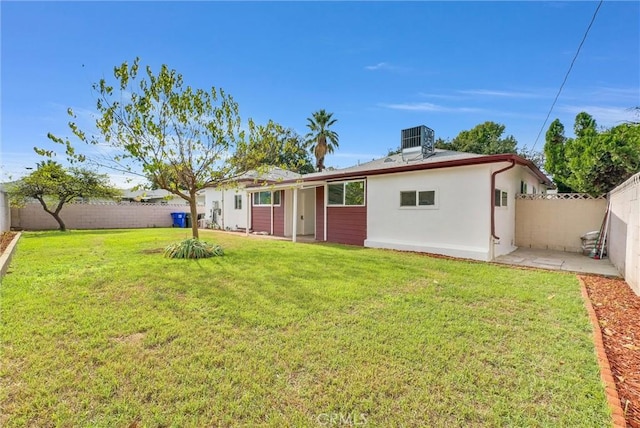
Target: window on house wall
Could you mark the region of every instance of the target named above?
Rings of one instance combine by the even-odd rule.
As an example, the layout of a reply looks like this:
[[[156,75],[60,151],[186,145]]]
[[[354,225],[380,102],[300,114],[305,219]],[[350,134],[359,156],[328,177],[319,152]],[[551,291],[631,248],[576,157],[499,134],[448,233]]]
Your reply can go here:
[[[437,204],[435,198],[436,192],[433,190],[419,191],[415,191],[400,191],[400,207],[433,207]]]
[[[497,207],[506,207],[508,203],[508,193],[499,189],[495,189],[494,198],[494,205]]]
[[[242,208],[242,195],[234,195],[234,208],[237,210],[241,210]]]
[[[528,186],[526,182],[525,181],[521,181],[521,185],[520,192],[522,194],[527,194],[528,192]]]
[[[257,192],[253,194],[253,206],[271,206],[271,197],[272,191],[264,191],[262,192]],[[280,205],[280,191],[274,191],[273,194],[273,205]]]
[[[361,206],[365,205],[365,184],[364,180],[354,181],[328,184],[328,205],[335,206]]]

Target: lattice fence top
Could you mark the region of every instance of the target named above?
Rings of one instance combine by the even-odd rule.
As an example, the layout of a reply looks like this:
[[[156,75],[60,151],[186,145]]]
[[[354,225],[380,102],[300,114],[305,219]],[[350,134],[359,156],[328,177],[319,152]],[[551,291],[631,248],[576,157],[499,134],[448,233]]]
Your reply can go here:
[[[598,200],[602,199],[606,200],[606,194],[601,195],[597,196],[593,196],[585,193],[567,193],[545,194],[540,193],[536,194],[517,194],[515,199],[532,200]]]

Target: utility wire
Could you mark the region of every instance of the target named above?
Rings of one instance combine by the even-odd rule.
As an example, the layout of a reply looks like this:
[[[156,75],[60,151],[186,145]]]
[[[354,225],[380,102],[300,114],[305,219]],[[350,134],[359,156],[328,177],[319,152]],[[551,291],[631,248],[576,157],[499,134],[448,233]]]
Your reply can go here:
[[[538,142],[541,135],[546,125],[556,103],[570,74],[583,45],[594,22],[599,10],[602,5],[604,0],[600,0],[582,39],[579,45],[568,70],[551,106],[549,111],[533,145],[531,150],[533,151]]]

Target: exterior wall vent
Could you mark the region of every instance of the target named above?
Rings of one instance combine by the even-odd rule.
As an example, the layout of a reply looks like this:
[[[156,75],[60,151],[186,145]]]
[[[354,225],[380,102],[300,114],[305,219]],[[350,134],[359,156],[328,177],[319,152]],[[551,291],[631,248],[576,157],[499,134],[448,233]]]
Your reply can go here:
[[[434,131],[426,126],[422,125],[416,127],[405,129],[401,131],[401,144],[402,156],[404,161],[422,159],[432,156],[435,152],[435,144]]]

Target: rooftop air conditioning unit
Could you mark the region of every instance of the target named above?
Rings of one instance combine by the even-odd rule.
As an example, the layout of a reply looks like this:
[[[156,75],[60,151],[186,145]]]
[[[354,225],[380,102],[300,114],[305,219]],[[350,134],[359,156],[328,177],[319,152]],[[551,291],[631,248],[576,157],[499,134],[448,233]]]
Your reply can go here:
[[[435,136],[434,131],[426,126],[422,125],[416,127],[405,129],[401,131],[401,144],[402,156],[404,161],[410,160],[423,159],[433,155],[435,152]]]

